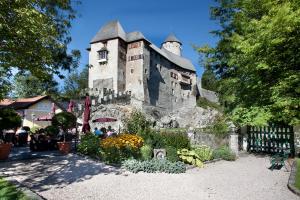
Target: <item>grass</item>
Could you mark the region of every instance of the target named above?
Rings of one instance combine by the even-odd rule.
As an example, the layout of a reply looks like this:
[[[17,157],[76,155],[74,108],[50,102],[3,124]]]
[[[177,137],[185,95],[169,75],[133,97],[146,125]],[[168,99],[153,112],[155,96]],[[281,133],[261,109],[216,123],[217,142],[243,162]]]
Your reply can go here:
[[[300,159],[298,159],[300,158],[296,159],[296,172],[295,187],[298,189],[300,189]]]
[[[26,197],[24,193],[19,190],[12,184],[4,179],[0,177],[0,199],[3,200],[28,200],[30,199]]]

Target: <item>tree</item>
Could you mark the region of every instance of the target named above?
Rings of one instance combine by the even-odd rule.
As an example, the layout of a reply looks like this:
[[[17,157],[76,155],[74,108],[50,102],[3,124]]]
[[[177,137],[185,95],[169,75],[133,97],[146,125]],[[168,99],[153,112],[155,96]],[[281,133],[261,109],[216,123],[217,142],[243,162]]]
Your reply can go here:
[[[65,98],[72,99],[76,99],[80,98],[80,92],[84,89],[88,88],[88,67],[86,66],[82,71],[81,73],[76,72],[76,71],[70,74],[64,81],[64,90],[63,94]]]
[[[71,26],[71,22],[75,17],[76,13],[72,7],[76,1],[66,0],[0,0],[0,71],[1,79],[8,78],[12,75],[12,70],[16,70],[22,72],[29,72],[38,79],[43,80],[48,79],[50,75],[55,74],[62,78],[61,70],[70,70],[78,65],[78,60],[80,56],[80,52],[74,50],[68,53],[67,46],[70,42],[69,29]],[[0,99],[6,95],[7,90],[0,89]]]
[[[300,43],[300,1],[294,0],[283,0],[279,1],[271,0],[217,0],[218,6],[212,8],[211,13],[212,19],[218,20],[221,28],[213,33],[221,38],[214,48],[206,46],[198,49],[203,57],[204,65],[212,68],[218,80],[218,91],[221,95],[221,99],[227,103],[227,111],[235,121],[243,124],[258,125],[265,124],[270,121],[281,122],[291,124],[297,124],[300,122],[299,118],[300,92],[300,76],[299,72],[300,58],[300,53],[299,49]]]
[[[28,73],[24,74],[17,74],[14,76],[13,87],[13,96],[19,98],[25,98],[32,97],[40,95],[49,95],[53,97],[57,97],[59,93],[58,90],[58,84],[52,77],[47,80],[42,80]]]
[[[214,73],[213,73],[212,69],[208,68],[207,68],[202,75],[201,80],[201,84],[202,88],[213,91],[216,91],[217,89],[217,80]]]
[[[9,109],[5,108],[6,109],[0,109],[0,132],[2,132],[2,130],[15,128],[20,127],[22,123],[22,119],[21,118],[13,109]]]

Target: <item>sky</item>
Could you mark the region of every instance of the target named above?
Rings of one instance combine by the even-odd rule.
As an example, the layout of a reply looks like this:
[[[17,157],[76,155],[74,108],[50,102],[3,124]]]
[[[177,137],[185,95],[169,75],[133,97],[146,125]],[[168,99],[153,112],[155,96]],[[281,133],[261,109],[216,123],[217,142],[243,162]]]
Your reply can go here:
[[[81,0],[82,4],[75,7],[79,15],[73,22],[71,32],[72,41],[69,46],[70,49],[77,49],[81,51],[80,70],[88,63],[88,52],[85,48],[89,47],[89,43],[94,36],[102,26],[111,21],[115,20],[119,20],[125,32],[138,31],[142,32],[146,38],[159,47],[166,37],[171,33],[175,34],[178,39],[182,42],[183,46],[182,55],[191,60],[196,68],[198,77],[202,75],[203,69],[200,65],[198,53],[193,49],[193,45],[201,46],[207,44],[214,45],[218,39],[209,32],[216,29],[218,24],[210,19],[210,7],[215,4],[215,0],[126,0],[110,0],[106,1],[98,0]]]

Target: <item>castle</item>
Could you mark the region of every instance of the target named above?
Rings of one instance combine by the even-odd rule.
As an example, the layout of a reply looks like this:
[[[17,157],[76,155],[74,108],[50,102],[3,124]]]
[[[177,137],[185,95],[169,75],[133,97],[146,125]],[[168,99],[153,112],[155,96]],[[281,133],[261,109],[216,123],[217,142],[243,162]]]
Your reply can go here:
[[[192,63],[181,55],[182,44],[173,34],[169,35],[159,48],[152,43],[139,31],[126,33],[118,21],[112,21],[102,27],[90,42],[90,46],[87,50],[89,51],[89,89],[105,92],[110,91],[115,95],[129,93],[131,97],[131,103],[138,107],[147,106],[155,106],[166,110],[171,111],[184,106],[188,106],[192,107],[196,105],[197,84],[196,71]]]

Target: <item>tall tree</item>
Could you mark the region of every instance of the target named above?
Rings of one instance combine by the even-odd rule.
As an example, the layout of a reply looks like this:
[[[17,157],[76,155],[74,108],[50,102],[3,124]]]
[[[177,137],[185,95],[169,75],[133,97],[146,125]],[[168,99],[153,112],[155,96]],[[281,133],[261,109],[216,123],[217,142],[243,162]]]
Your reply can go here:
[[[216,91],[217,89],[217,80],[213,71],[211,68],[206,68],[203,74],[202,75],[201,80],[201,84],[202,88],[213,91]]]
[[[88,88],[88,67],[86,66],[80,73],[76,71],[70,74],[64,81],[64,88],[63,95],[65,98],[72,99],[76,99],[80,98],[80,94],[82,90]]]
[[[218,6],[212,8],[211,13],[212,19],[218,20],[221,28],[213,33],[221,38],[214,49],[206,46],[198,49],[204,58],[205,65],[211,67],[216,75],[219,79],[218,89],[222,99],[228,103],[227,112],[231,114],[232,119],[242,124],[258,125],[265,124],[270,121],[282,122],[292,124],[298,124],[300,121],[299,111],[300,103],[300,75],[299,71],[300,61],[300,53],[299,49],[300,45],[300,1],[296,0],[217,0]]]
[[[13,87],[13,96],[17,98],[25,98],[32,97],[40,95],[49,95],[53,97],[54,98],[58,97],[59,93],[58,88],[58,83],[52,78],[46,81],[40,79],[27,73],[28,74],[18,74],[14,76]]]
[[[76,14],[73,8],[75,1],[67,0],[0,0],[0,73],[2,79],[10,77],[13,69],[24,73],[30,72],[32,75],[41,80],[49,80],[49,77],[55,74],[62,78],[61,70],[69,70],[77,66],[80,52],[74,50],[69,54],[67,50],[67,46],[71,40],[69,33],[72,19],[74,19]],[[7,91],[0,89],[0,100],[4,96]]]

